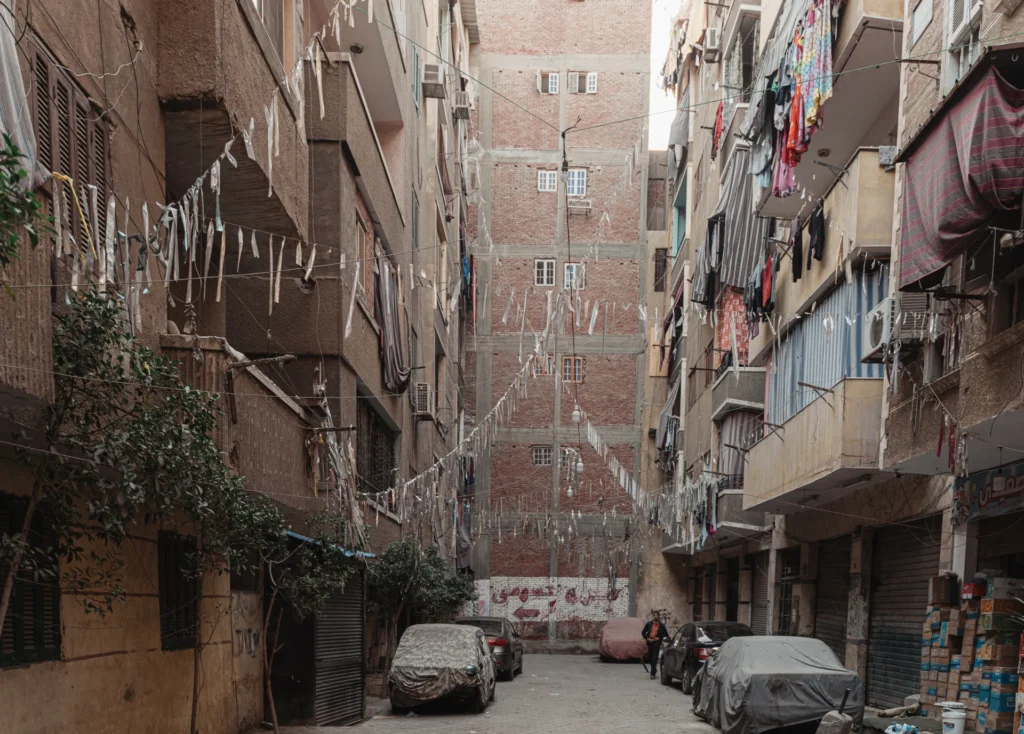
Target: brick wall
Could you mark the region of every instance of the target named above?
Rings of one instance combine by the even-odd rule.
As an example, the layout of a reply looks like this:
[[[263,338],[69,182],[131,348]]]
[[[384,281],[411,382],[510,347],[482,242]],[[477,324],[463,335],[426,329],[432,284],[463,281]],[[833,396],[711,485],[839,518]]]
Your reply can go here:
[[[643,120],[635,119],[623,122],[617,122],[628,117],[637,117],[644,107],[645,99],[649,91],[647,74],[633,72],[597,72],[597,92],[593,94],[569,94],[567,100],[567,118],[571,124],[578,118],[582,118],[581,127],[590,127],[567,135],[567,142],[571,147],[584,148],[604,148],[627,147],[631,141],[639,139],[643,129]],[[588,69],[573,69],[568,70],[585,73]]]
[[[514,0],[477,0],[477,6],[481,43],[488,53],[521,54],[578,53],[601,54],[613,49],[618,53],[648,53],[650,46],[651,0]]]
[[[640,206],[640,187],[647,182],[644,173],[636,173],[630,178],[626,164],[626,153],[621,161],[607,165],[575,165],[570,147],[569,160],[570,168],[582,167],[588,170],[587,176],[586,199],[590,201],[592,207],[589,213],[570,213],[566,226],[572,243],[589,245],[593,243],[637,243],[639,238]],[[622,141],[628,146],[632,142]],[[558,203],[564,206],[564,200]],[[563,233],[563,242],[567,236]]]
[[[537,88],[537,72],[549,69],[494,69],[492,73],[492,88],[504,98],[494,97],[492,137],[492,147],[496,149],[508,148],[542,150],[554,150],[560,148],[560,137],[556,128],[559,115],[559,95],[542,93]],[[542,120],[550,121],[550,125],[545,124]]]
[[[563,395],[561,403],[561,424],[571,426],[571,416],[576,399],[587,414],[588,419],[595,425],[631,425],[635,422],[634,412],[637,357],[633,355],[611,355],[589,354],[583,356],[583,381],[579,383],[563,383]],[[561,368],[560,354],[556,367]]]
[[[492,165],[491,217],[490,226],[491,240],[496,244],[534,245],[554,243],[556,235],[556,218],[559,212],[559,196],[552,192],[538,192],[537,187],[537,170],[542,169],[551,170],[552,165],[502,164]]]
[[[722,295],[718,308],[719,317],[716,329],[716,348],[720,350],[731,350],[732,340],[732,325],[735,321],[736,340],[739,362],[743,365],[747,365],[749,342],[749,334],[745,308],[743,301],[743,292],[734,288],[727,288]],[[715,360],[715,365],[719,365],[724,357],[724,352],[719,352]]]

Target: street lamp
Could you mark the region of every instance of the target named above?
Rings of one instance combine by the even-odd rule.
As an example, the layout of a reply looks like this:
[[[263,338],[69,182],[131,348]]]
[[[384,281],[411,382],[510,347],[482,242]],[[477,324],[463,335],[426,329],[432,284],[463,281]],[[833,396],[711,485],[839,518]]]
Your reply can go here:
[[[582,415],[580,409],[578,405],[576,405],[572,413],[571,418],[572,422],[577,424],[581,422]]]

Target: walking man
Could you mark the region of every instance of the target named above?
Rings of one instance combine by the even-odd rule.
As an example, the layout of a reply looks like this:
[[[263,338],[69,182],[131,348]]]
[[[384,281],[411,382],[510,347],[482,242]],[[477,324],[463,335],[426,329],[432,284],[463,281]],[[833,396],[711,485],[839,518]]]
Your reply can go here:
[[[662,641],[669,637],[667,630],[660,620],[660,616],[658,611],[652,611],[652,619],[643,628],[642,635],[647,644],[648,652],[648,656],[650,663],[650,678],[655,679],[657,672],[657,667],[659,659]]]

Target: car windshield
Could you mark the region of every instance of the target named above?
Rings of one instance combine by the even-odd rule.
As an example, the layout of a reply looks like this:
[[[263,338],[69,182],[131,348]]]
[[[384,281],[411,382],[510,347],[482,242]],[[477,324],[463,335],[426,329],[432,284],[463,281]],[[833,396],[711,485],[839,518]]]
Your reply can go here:
[[[747,627],[736,625],[708,624],[703,626],[698,626],[697,631],[697,641],[703,643],[720,643],[737,636],[749,636],[751,633]]]
[[[456,623],[463,625],[479,627],[487,636],[496,636],[502,634],[502,622],[499,620],[482,620],[463,619]]]

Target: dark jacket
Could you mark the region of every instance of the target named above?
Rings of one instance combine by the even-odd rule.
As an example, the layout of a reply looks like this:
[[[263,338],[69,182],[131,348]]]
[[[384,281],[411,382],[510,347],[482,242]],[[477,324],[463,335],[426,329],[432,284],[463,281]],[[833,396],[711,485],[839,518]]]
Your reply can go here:
[[[659,627],[657,636],[659,642],[668,639],[669,635],[664,622],[659,622]],[[653,625],[653,621],[648,621],[645,625],[642,631],[642,636],[644,640],[650,644],[649,639]]]

